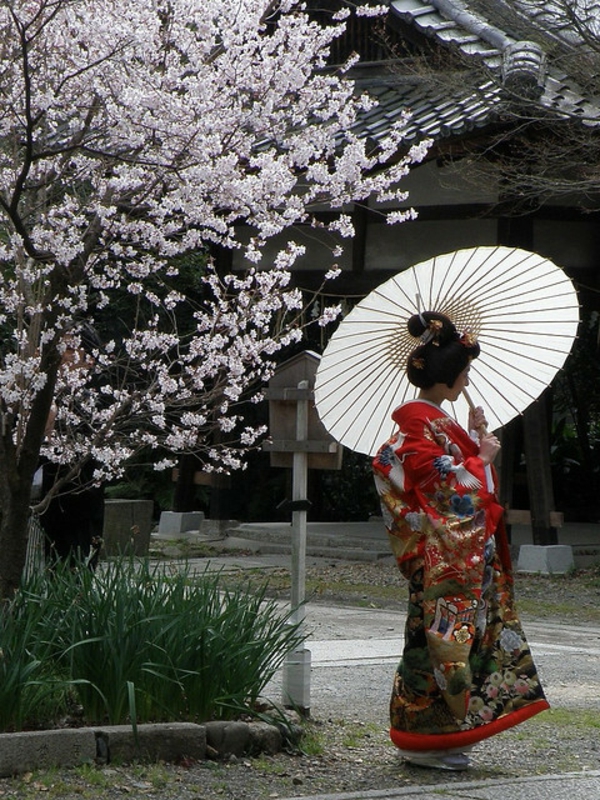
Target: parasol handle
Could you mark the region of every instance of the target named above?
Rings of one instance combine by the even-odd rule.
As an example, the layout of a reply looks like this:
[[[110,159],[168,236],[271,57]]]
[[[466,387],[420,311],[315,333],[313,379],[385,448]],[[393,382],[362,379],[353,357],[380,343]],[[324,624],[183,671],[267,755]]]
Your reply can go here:
[[[471,411],[475,411],[476,407],[466,388],[463,388],[463,394]],[[484,435],[487,433],[487,429],[486,425],[481,425],[477,430],[480,435]]]

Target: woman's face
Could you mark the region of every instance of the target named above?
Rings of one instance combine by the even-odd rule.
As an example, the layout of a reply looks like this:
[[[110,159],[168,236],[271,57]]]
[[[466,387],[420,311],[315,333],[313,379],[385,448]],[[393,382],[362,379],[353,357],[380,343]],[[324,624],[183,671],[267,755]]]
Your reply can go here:
[[[464,370],[460,372],[452,387],[448,387],[448,394],[446,399],[452,402],[456,401],[465,387],[469,386],[469,378],[470,364]]]

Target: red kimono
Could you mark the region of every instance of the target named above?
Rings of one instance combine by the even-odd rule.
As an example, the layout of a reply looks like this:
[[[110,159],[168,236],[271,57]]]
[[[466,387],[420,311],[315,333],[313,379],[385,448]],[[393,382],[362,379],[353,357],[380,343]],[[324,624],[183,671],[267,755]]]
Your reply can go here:
[[[517,724],[548,707],[514,604],[512,574],[502,510],[496,498],[496,474],[480,460],[478,443],[437,405],[417,399],[397,408],[392,417],[400,428],[374,457],[374,475],[393,552],[400,569],[409,582],[409,606],[402,659],[396,671],[390,707],[392,741],[403,750],[425,750],[469,747],[478,741]]]

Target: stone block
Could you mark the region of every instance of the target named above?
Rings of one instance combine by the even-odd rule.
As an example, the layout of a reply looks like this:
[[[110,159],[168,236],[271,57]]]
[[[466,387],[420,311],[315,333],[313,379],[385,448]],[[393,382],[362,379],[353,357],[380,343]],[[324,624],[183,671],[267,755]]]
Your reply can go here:
[[[103,556],[116,556],[125,554],[139,556],[144,556],[148,554],[151,534],[154,503],[150,500],[110,499],[104,502]]]
[[[199,511],[191,512],[183,512],[163,511],[160,518],[158,532],[159,535],[176,535],[182,533],[193,531],[199,531],[202,525],[204,518],[204,513]]]
[[[215,751],[221,758],[232,755],[239,757],[243,756],[248,750],[250,743],[250,728],[248,724],[244,722],[234,721],[214,721],[206,723],[206,729],[207,745]]]
[[[566,545],[550,545],[546,546],[536,545],[522,545],[519,550],[518,567],[518,572],[525,572],[547,574],[563,574],[574,568],[573,547]]]
[[[96,739],[93,731],[88,728],[81,729],[65,729],[29,732],[0,733],[0,777],[5,777],[34,770],[62,767],[71,767],[86,763],[93,763],[96,758]]]
[[[263,754],[269,755],[273,755],[281,751],[283,739],[282,732],[274,725],[261,721],[257,721],[249,725],[250,735],[250,740],[247,752],[252,756]]]
[[[137,726],[137,739],[130,725],[98,727],[95,731],[96,737],[102,741],[102,746],[97,749],[104,753],[107,762],[127,763],[136,760],[173,762],[185,758],[202,761],[206,756],[206,731],[204,726],[191,723],[168,723],[166,724],[143,724]]]
[[[282,691],[283,704],[287,708],[294,708],[299,710],[306,716],[310,716],[310,686],[311,664],[311,651],[305,647],[288,653],[283,664]]]

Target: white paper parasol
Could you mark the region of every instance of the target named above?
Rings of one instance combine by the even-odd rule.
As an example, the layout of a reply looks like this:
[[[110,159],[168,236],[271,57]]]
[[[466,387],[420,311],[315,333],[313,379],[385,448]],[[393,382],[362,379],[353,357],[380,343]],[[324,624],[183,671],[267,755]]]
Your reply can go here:
[[[420,343],[407,332],[406,321],[418,311],[438,311],[451,318],[459,332],[470,331],[478,337],[482,353],[471,364],[469,394],[474,404],[483,406],[490,430],[497,430],[528,407],[542,393],[565,362],[574,341],[580,316],[577,294],[568,276],[552,262],[532,252],[506,247],[478,247],[444,254],[406,269],[371,292],[342,321],[325,349],[315,378],[315,399],[317,411],[326,429],[339,442],[353,450],[372,456],[396,428],[390,416],[395,408],[418,393],[405,376],[406,356]],[[463,396],[448,409],[462,425],[467,425],[468,401]]]

